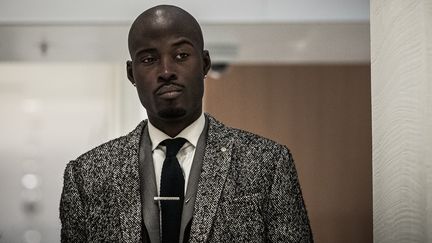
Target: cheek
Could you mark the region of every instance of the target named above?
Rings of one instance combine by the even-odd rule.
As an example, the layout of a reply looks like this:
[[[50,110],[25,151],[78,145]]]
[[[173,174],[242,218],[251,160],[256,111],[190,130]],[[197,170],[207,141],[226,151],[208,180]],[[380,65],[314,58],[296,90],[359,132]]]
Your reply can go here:
[[[138,82],[137,80],[137,91],[139,99],[142,105],[147,109],[151,108],[154,102],[152,100],[153,95],[152,97],[151,87],[144,82],[143,80],[139,80]]]
[[[152,73],[151,71],[148,71],[137,69],[136,70],[134,73],[134,77],[135,81],[137,84],[138,93],[141,95],[146,95],[146,93],[151,93],[151,89],[152,91],[154,88],[155,83],[153,82]]]
[[[136,82],[139,82],[144,84],[150,77],[149,76],[149,72],[145,72],[138,70],[137,69],[134,73],[134,77]]]
[[[143,92],[139,90],[138,89],[138,93],[139,99],[142,105],[147,109],[148,107],[148,103],[149,103],[148,99],[148,95],[147,95]]]
[[[196,99],[202,99],[204,94],[204,83],[203,79],[197,78],[197,82],[194,85],[194,93],[193,98]]]

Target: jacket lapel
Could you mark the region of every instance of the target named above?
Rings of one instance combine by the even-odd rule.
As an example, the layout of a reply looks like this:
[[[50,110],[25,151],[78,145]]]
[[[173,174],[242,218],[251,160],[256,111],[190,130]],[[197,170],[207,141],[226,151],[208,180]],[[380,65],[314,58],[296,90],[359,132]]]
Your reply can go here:
[[[214,219],[220,198],[226,179],[230,167],[232,147],[234,139],[233,134],[228,131],[224,125],[218,122],[213,118],[211,116],[207,115],[209,122],[207,141],[203,161],[201,175],[199,180],[198,187],[194,209],[194,214],[191,229],[190,238],[190,242],[206,242],[208,238]]]
[[[141,241],[141,223],[142,221],[141,212],[142,214],[140,197],[139,176],[139,148],[140,138],[145,122],[141,122],[138,127],[126,136],[126,141],[123,148],[117,148],[121,151],[120,155],[122,163],[120,164],[114,179],[117,183],[118,193],[118,205],[114,205],[119,208],[121,233],[121,242],[137,242]]]
[[[158,203],[154,201],[154,196],[158,195],[157,190],[155,175],[155,170],[153,165],[152,152],[152,146],[148,132],[148,126],[146,126],[143,131],[141,138],[139,158],[140,187],[141,188],[140,193],[142,205],[142,215],[145,228],[150,241],[151,242],[160,242],[160,237],[159,210]]]

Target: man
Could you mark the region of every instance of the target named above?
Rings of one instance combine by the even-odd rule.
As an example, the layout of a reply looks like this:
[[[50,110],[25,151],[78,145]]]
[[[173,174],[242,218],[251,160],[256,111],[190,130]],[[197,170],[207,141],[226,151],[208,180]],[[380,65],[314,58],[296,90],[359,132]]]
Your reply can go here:
[[[225,126],[209,115],[202,112],[202,100],[204,89],[204,79],[211,65],[209,52],[203,49],[203,38],[199,24],[189,13],[175,6],[160,5],[143,12],[133,23],[129,33],[129,49],[132,60],[127,62],[128,78],[136,88],[141,102],[148,114],[148,120],[139,124],[137,128],[127,135],[108,142],[84,154],[68,164],[65,170],[63,190],[60,207],[60,216],[62,223],[61,237],[63,242],[258,242],[311,242],[312,238],[309,223],[291,154],[286,147],[253,134]]]

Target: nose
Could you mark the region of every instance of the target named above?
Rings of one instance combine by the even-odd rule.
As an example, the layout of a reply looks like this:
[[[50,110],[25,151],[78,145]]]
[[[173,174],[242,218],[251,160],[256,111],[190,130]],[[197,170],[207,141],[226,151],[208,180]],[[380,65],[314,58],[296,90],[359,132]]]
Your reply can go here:
[[[160,70],[158,79],[163,82],[168,82],[177,79],[177,75],[175,69],[175,65],[174,61],[169,58],[163,58],[160,63]]]

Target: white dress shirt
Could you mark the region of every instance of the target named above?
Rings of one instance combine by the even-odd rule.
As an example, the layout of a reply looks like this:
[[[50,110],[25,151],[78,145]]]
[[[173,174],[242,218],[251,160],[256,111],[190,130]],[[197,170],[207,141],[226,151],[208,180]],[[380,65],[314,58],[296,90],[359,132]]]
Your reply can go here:
[[[187,141],[179,151],[176,156],[179,162],[183,172],[185,183],[184,189],[186,193],[190,171],[195,153],[198,140],[204,128],[205,124],[205,118],[202,113],[201,116],[191,124],[179,133],[175,138],[181,137],[186,139]],[[172,139],[172,138],[152,125],[149,120],[148,125],[148,130],[150,138],[152,145],[152,151],[153,163],[155,171],[156,184],[159,197],[160,189],[160,184],[162,168],[165,157],[166,150],[165,146],[159,144],[166,139]]]

